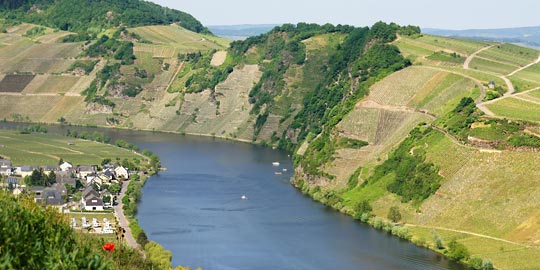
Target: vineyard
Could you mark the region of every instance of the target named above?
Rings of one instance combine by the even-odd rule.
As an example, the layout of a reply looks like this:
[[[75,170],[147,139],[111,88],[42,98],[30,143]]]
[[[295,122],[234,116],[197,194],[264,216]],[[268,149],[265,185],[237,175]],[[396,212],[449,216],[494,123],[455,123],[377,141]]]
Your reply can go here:
[[[490,72],[500,74],[507,74],[518,68],[520,67],[503,63],[499,62],[492,61],[487,59],[479,58],[477,57],[471,62],[470,67],[474,69]]]
[[[526,65],[538,59],[539,53],[537,50],[527,48],[511,44],[501,44],[485,51],[481,52],[478,56],[515,66],[521,67]]]
[[[436,75],[441,71],[413,66],[393,74],[384,80],[376,84],[371,88],[370,99],[380,104],[385,105],[402,106],[407,105],[417,92],[421,90],[424,86],[428,85],[430,80],[434,78],[437,80]],[[433,88],[436,85],[432,85]]]
[[[49,75],[37,75],[32,81],[25,89],[22,93],[29,94],[54,93],[68,93],[76,84],[79,81],[80,77],[76,76],[71,76]]]
[[[10,158],[14,164],[19,166],[38,165],[57,165],[60,158],[68,160],[74,164],[99,164],[103,159],[108,158],[113,159],[117,157],[121,159],[127,158],[128,159],[141,158],[136,154],[131,151],[114,146],[95,142],[65,137],[60,135],[46,134],[28,134],[22,135],[15,131],[0,130],[0,136],[2,136],[2,146],[0,149],[0,155]]]
[[[467,56],[475,52],[481,48],[486,46],[487,44],[486,42],[470,40],[450,38],[446,37],[435,36],[427,35],[423,35],[422,37],[418,38],[418,42],[436,47],[437,49],[432,51],[451,51],[456,52],[462,55],[466,55]]]
[[[455,74],[447,74],[431,91],[424,93],[419,93],[411,102],[409,106],[415,107],[419,109],[425,110],[437,115],[443,115],[453,109],[460,99],[467,96],[474,96],[480,93],[473,93],[475,86],[471,80]],[[479,92],[478,89],[475,90]]]
[[[523,83],[528,85],[528,88],[536,87],[540,86],[540,64],[536,64],[519,72],[514,75],[510,77],[510,79],[515,80],[519,80],[523,81]],[[526,90],[527,89],[522,89],[522,90]]]
[[[42,117],[54,107],[56,103],[63,98],[60,96],[34,96],[30,97],[22,96],[0,95],[0,119],[16,120],[31,120],[36,122],[40,121]],[[22,116],[22,119],[18,118]],[[26,119],[27,116],[30,119]]]

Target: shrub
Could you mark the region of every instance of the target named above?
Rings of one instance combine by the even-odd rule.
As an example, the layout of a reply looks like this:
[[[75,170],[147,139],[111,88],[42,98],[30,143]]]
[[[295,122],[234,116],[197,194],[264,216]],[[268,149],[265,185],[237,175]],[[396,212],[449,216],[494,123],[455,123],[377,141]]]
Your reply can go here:
[[[0,264],[3,269],[93,269],[98,270],[111,269],[111,264],[103,256],[101,250],[92,248],[91,243],[82,241],[68,225],[66,219],[53,208],[44,208],[38,205],[30,198],[16,199],[0,191],[0,227],[6,229],[0,231],[0,242],[2,246],[0,254]]]
[[[464,260],[469,258],[469,252],[465,246],[461,243],[458,242],[454,239],[450,241],[448,245],[448,249],[447,253],[448,257],[452,259],[457,261]]]
[[[355,216],[361,217],[362,214],[367,214],[371,213],[372,209],[372,207],[367,200],[363,200],[356,205],[354,209],[355,213]]]
[[[395,223],[399,222],[402,218],[399,208],[396,206],[392,206],[389,210],[388,217],[391,221]]]

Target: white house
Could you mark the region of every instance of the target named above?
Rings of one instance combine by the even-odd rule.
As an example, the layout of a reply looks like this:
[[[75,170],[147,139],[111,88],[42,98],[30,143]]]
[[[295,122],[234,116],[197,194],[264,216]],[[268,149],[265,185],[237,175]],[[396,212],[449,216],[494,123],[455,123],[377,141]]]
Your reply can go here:
[[[80,179],[84,179],[85,178],[89,175],[95,174],[97,171],[97,166],[95,165],[84,165],[82,166],[77,166],[76,170],[77,174],[77,175]]]
[[[73,167],[73,165],[72,164],[68,162],[65,162],[63,163],[59,166],[61,170],[62,171],[67,172],[65,171],[70,171]]]
[[[115,168],[115,174],[117,178],[128,179],[129,179],[129,171],[125,168],[123,166],[119,166]]]
[[[9,176],[12,174],[12,164],[10,160],[2,159],[0,159],[0,175],[4,175]]]
[[[102,211],[104,210],[104,206],[103,201],[100,196],[98,192],[97,192],[90,186],[83,191],[81,200],[82,208],[83,208],[88,211]]]

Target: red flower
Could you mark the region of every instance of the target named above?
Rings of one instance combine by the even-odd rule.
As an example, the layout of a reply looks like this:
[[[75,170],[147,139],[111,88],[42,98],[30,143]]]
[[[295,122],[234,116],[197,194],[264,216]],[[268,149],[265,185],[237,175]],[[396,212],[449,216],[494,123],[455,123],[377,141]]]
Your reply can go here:
[[[115,247],[114,243],[106,243],[106,244],[102,246],[104,247],[102,247],[104,251],[107,251],[112,252],[115,248]]]

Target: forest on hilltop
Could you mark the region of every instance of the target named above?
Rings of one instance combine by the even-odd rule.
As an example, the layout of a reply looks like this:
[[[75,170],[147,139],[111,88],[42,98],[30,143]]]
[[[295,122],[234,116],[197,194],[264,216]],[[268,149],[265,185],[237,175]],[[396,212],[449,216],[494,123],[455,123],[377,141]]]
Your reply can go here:
[[[210,33],[210,31],[191,15],[184,12],[160,6],[156,4],[149,2],[137,0],[115,0],[107,1],[83,0],[79,1],[63,0],[8,0],[0,2],[0,13],[5,19],[37,24],[72,32],[87,32],[98,33],[105,29],[118,26],[134,27],[148,25],[162,25],[174,23],[178,23],[183,27],[189,30],[199,33]]]

